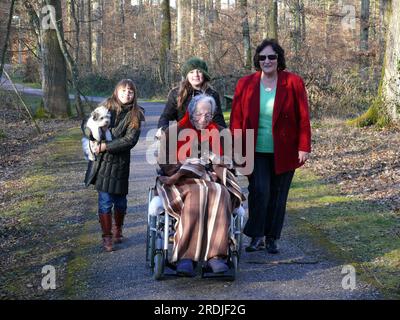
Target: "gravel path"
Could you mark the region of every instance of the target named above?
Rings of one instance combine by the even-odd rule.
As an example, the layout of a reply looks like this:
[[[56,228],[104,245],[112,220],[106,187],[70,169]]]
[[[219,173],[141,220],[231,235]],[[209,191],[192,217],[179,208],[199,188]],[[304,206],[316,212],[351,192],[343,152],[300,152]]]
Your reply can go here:
[[[111,253],[103,253],[100,244],[100,226],[94,223],[90,232],[98,236],[99,245],[90,249],[85,257],[88,261],[89,268],[79,275],[87,283],[86,290],[79,290],[78,299],[171,299],[175,300],[194,299],[257,299],[381,299],[380,293],[367,284],[357,281],[355,290],[343,290],[342,285],[342,265],[329,259],[328,255],[319,248],[313,247],[307,240],[295,235],[295,227],[293,219],[288,214],[280,245],[281,254],[273,255],[262,252],[249,253],[243,252],[238,276],[234,282],[211,279],[203,279],[199,276],[192,278],[168,278],[162,281],[153,281],[150,270],[145,266],[145,253],[148,188],[154,185],[155,177],[155,166],[146,163],[145,152],[152,141],[146,142],[146,133],[155,127],[163,105],[155,103],[142,103],[146,110],[146,123],[140,140],[132,153],[132,159],[130,181],[130,192],[128,198],[129,209],[124,230],[125,242],[116,247],[117,250]],[[241,179],[242,186],[246,187],[245,180]],[[244,244],[249,240],[244,236]]]

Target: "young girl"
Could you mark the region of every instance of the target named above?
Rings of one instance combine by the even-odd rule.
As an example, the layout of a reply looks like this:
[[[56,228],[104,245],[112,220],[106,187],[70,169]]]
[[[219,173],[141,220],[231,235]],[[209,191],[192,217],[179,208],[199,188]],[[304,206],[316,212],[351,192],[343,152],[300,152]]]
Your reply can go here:
[[[168,95],[168,100],[164,109],[159,119],[158,128],[166,129],[171,121],[180,121],[184,116],[188,106],[192,98],[200,94],[206,94],[213,97],[216,103],[216,109],[212,120],[217,124],[225,128],[226,128],[226,125],[222,111],[218,92],[211,88],[209,84],[211,78],[208,72],[208,67],[206,62],[196,57],[192,57],[184,63],[181,69],[181,74],[183,79],[178,87],[173,88]]]
[[[86,186],[93,184],[98,192],[98,209],[99,221],[101,225],[104,249],[108,252],[113,251],[113,243],[120,243],[122,240],[122,227],[127,208],[127,202],[128,186],[130,163],[130,150],[135,146],[139,139],[141,123],[144,119],[144,109],[137,105],[137,90],[135,85],[131,79],[123,79],[116,86],[113,95],[102,104],[111,111],[111,123],[110,127],[112,135],[112,141],[104,141],[94,148],[97,155],[96,159],[89,167],[85,179]],[[112,229],[112,207],[114,214],[114,226]]]

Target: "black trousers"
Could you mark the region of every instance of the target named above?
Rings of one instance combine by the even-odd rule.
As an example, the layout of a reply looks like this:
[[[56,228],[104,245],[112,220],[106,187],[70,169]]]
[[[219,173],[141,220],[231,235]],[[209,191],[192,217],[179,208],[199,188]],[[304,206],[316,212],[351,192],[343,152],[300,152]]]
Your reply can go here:
[[[272,238],[279,239],[283,225],[285,216],[287,199],[294,171],[290,171],[276,176],[274,169],[274,154],[270,153],[255,153],[255,159],[254,170],[249,179],[249,193],[248,197],[249,217],[244,229],[244,234],[250,237],[262,237],[264,236]]]

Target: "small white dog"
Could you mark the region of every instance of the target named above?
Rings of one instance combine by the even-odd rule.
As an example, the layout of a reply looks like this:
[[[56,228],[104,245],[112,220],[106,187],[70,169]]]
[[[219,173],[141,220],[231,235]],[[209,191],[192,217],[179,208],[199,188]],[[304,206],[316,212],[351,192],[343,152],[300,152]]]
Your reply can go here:
[[[84,137],[82,139],[82,145],[84,153],[86,160],[93,161],[95,160],[95,155],[93,151],[95,145],[104,140],[108,141],[112,141],[112,136],[109,128],[111,121],[111,114],[107,108],[103,106],[99,106],[92,112],[85,126],[85,130],[87,127],[90,131],[90,135],[91,139]]]

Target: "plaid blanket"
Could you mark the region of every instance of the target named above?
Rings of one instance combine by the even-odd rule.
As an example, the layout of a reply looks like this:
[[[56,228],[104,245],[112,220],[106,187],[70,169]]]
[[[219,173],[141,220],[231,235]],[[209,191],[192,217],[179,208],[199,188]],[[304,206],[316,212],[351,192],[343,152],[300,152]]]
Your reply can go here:
[[[208,169],[201,159],[189,158],[182,164],[178,164],[174,174],[170,176],[162,176],[157,178],[156,185],[158,194],[162,199],[165,210],[177,220],[175,227],[174,244],[171,262],[183,259],[191,259],[195,261],[206,260],[215,257],[226,257],[228,253],[229,240],[228,235],[232,211],[241,204],[244,198],[235,176],[224,164],[212,164]]]

